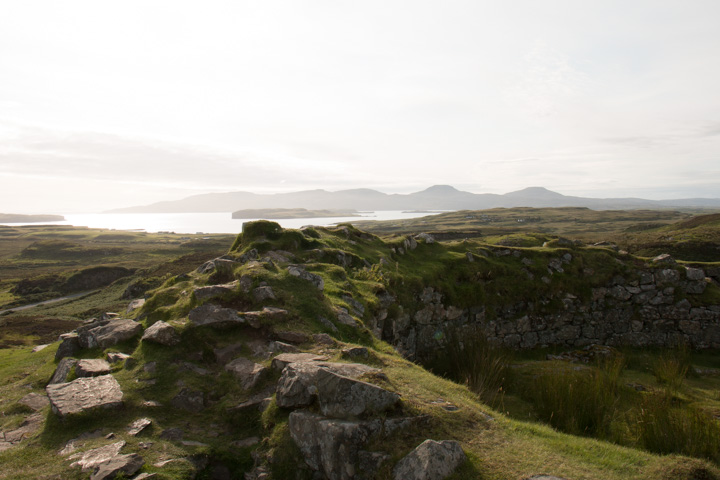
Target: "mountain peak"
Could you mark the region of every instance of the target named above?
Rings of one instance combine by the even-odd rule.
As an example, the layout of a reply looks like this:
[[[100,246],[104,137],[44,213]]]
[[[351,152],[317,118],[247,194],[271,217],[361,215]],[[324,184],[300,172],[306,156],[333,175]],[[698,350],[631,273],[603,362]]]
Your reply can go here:
[[[564,196],[556,192],[551,191],[544,187],[527,187],[527,188],[507,193],[503,196],[518,197],[526,197],[549,198],[559,198]]]
[[[461,192],[454,187],[449,185],[435,185],[417,193],[447,194],[454,193],[458,193]]]

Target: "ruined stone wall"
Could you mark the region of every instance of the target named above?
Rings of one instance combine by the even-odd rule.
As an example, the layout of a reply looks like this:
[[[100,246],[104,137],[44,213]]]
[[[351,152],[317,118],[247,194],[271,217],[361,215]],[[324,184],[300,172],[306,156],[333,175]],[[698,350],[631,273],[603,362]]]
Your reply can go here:
[[[459,308],[444,303],[442,293],[430,287],[417,293],[415,305],[399,305],[390,315],[387,308],[382,309],[372,320],[372,328],[375,334],[394,345],[406,357],[416,360],[426,359],[443,345],[445,330],[449,328],[469,329],[475,327],[481,328],[492,342],[514,349],[527,349],[554,345],[580,347],[592,344],[640,346],[672,346],[687,342],[693,349],[720,348],[720,305],[694,306],[688,299],[698,298],[713,279],[706,277],[706,272],[697,268],[682,269],[675,266],[661,266],[657,268],[635,271],[632,280],[617,276],[608,285],[593,289],[591,298],[583,300],[570,293],[561,296],[562,306],[557,312],[541,314],[533,303],[522,301],[488,310],[482,305],[469,308]],[[380,301],[385,308],[392,304],[393,298],[386,294]],[[708,272],[716,276],[720,272]],[[545,304],[553,299],[544,299]]]

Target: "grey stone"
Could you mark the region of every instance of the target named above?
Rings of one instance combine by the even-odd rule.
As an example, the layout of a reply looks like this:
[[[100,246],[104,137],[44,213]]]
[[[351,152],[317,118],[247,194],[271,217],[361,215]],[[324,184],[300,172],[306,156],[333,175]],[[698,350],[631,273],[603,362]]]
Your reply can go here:
[[[343,356],[351,358],[365,358],[365,359],[369,358],[369,352],[367,348],[363,347],[350,347],[352,348],[343,349],[342,352]]]
[[[310,341],[310,337],[306,334],[301,332],[289,331],[281,331],[276,333],[276,336],[282,341],[291,343],[298,344],[306,343]]]
[[[426,440],[415,449],[397,463],[393,471],[393,479],[398,480],[441,480],[452,474],[467,459],[458,442],[449,440],[439,442],[432,440]]]
[[[241,387],[246,390],[251,389],[258,384],[267,371],[267,368],[250,360],[241,357],[234,360],[225,366],[225,370],[230,372],[240,380]]]
[[[358,323],[348,312],[345,308],[337,308],[337,318],[339,322],[345,325],[353,327],[357,327]]]
[[[376,427],[366,422],[362,422],[332,419],[328,419],[316,414],[305,411],[295,411],[290,414],[288,424],[291,437],[300,450],[306,463],[312,470],[322,473],[326,478],[334,480],[348,480],[356,478],[359,473],[356,467],[359,451],[371,438],[376,431]]]
[[[193,290],[193,294],[198,301],[202,301],[223,296],[235,292],[238,286],[238,282],[237,280],[227,284],[221,284],[198,287]]]
[[[435,243],[435,238],[431,235],[427,233],[421,233],[413,237],[417,240],[422,240],[427,244],[431,244]]]
[[[311,404],[317,399],[322,414],[329,417],[342,418],[357,417],[363,415],[380,413],[394,407],[399,401],[399,395],[371,384],[335,373],[321,363],[292,363],[285,368],[277,386],[276,395],[276,401],[279,406],[289,408],[307,406]]]
[[[256,302],[262,302],[268,300],[277,300],[273,290],[271,286],[261,286],[253,289],[253,297]]]
[[[121,406],[123,394],[119,384],[112,375],[104,375],[99,377],[80,378],[68,383],[51,384],[45,387],[53,412],[62,417],[98,408],[113,408]]]
[[[126,354],[118,352],[108,352],[106,356],[107,361],[111,364],[112,364],[125,361],[131,356]]]
[[[688,267],[687,269],[686,267],[686,276],[688,280],[695,281],[700,281],[705,279],[705,272],[700,268],[692,268]]]
[[[103,320],[78,328],[78,339],[79,343],[82,348],[106,348],[134,337],[142,331],[142,325],[130,319],[113,318],[108,320]]]
[[[321,333],[319,334],[313,334],[312,338],[314,342],[318,344],[332,346],[336,345],[336,341],[326,333]]]
[[[293,345],[278,341],[273,341],[268,344],[268,350],[271,352],[298,353],[299,349]]]
[[[40,345],[36,345],[36,346],[32,348],[31,352],[34,353],[40,352],[49,346],[49,344],[42,344]]]
[[[237,311],[229,308],[225,308],[212,304],[206,304],[195,308],[189,312],[188,317],[190,323],[196,326],[205,326],[209,325],[221,327],[236,325],[245,323],[244,318],[239,315]]]
[[[216,362],[223,364],[225,364],[240,355],[244,348],[244,345],[241,343],[237,343],[213,350]]]
[[[141,456],[135,453],[123,455],[118,455],[99,464],[95,473],[90,476],[91,480],[110,480],[115,478],[118,474],[122,473],[128,476],[134,475],[144,465],[144,461]]]
[[[26,395],[19,400],[18,399],[18,404],[24,405],[34,411],[38,411],[44,408],[49,405],[49,401],[46,395],[40,394],[33,392]]]
[[[204,401],[204,394],[200,391],[193,391],[187,388],[182,388],[180,392],[171,400],[171,404],[173,407],[196,413],[201,411],[205,408]]]
[[[142,307],[143,307],[146,301],[145,299],[137,299],[130,301],[125,312],[129,313]]]
[[[68,358],[63,358],[59,362],[53,375],[49,382],[49,386],[51,384],[65,383],[72,368],[76,365],[77,361],[76,359]]]
[[[58,361],[66,357],[71,357],[75,355],[81,348],[79,342],[77,333],[68,333],[60,335],[60,340],[61,342],[59,346],[55,356],[55,360]]]
[[[110,365],[107,361],[100,359],[83,359],[78,361],[75,367],[75,373],[77,377],[93,377],[110,373],[111,369]]]
[[[72,467],[80,467],[84,471],[92,470],[104,462],[118,456],[122,448],[126,445],[126,441],[121,441],[83,452],[74,454],[67,458],[70,460],[76,460],[69,465]]]
[[[156,322],[145,331],[141,339],[143,341],[147,341],[167,346],[177,345],[181,340],[179,335],[173,326],[161,320]]]
[[[288,271],[290,275],[297,277],[310,282],[314,284],[317,289],[321,291],[324,290],[324,280],[318,275],[308,272],[304,269],[296,265],[288,265]]]
[[[655,263],[664,264],[674,264],[676,263],[672,256],[669,254],[665,253],[657,256],[651,260]]]
[[[141,418],[134,421],[128,426],[127,430],[128,434],[132,436],[136,436],[153,423],[149,418]]]
[[[281,372],[289,363],[299,363],[323,361],[327,360],[329,358],[325,356],[316,355],[312,353],[282,353],[273,358],[271,365],[273,369]]]

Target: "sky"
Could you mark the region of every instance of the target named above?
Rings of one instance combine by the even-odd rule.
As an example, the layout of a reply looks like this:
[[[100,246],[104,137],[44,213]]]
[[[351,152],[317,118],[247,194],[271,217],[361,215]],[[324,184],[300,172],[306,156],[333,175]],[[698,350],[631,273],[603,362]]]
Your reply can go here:
[[[439,183],[476,193],[503,193],[539,185],[570,196],[663,198],[720,197],[720,3],[716,0],[555,0],[461,1],[389,0],[137,1],[25,0],[0,3],[0,213],[88,213],[211,192],[244,191],[267,193],[316,189],[374,188],[387,193],[410,193]]]

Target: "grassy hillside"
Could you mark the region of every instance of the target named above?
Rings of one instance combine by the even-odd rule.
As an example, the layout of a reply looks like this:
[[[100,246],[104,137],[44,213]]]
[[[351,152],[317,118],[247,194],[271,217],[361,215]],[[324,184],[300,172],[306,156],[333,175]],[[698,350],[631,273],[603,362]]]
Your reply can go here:
[[[400,408],[387,416],[420,418],[421,422],[367,445],[368,450],[390,455],[374,478],[392,478],[393,465],[426,438],[458,440],[468,458],[450,479],[520,479],[543,473],[571,479],[718,479],[719,404],[720,355],[714,352],[615,351],[617,362],[583,365],[547,358],[548,350],[509,355],[482,344],[460,350],[453,365],[451,348],[426,368],[409,362],[368,330],[369,320],[381,310],[384,292],[392,291],[400,303],[414,302],[413,294],[429,285],[442,289],[455,305],[491,304],[501,297],[526,296],[536,289],[584,292],[587,281],[568,273],[562,283],[547,285],[516,274],[520,268],[514,256],[491,256],[483,261],[467,262],[466,251],[493,251],[498,245],[476,240],[421,244],[400,256],[404,238],[381,238],[349,226],[284,230],[272,222],[256,222],[223,249],[231,268],[214,267],[201,272],[196,268],[218,254],[210,248],[173,259],[161,236],[145,244],[132,233],[124,266],[135,269],[160,249],[158,263],[102,289],[96,294],[34,309],[32,319],[22,312],[0,316],[7,339],[22,344],[0,350],[0,432],[16,431],[31,412],[17,401],[32,391],[41,394],[55,367],[56,343],[34,354],[29,345],[49,341],[57,332],[105,311],[123,311],[129,300],[122,298],[129,285],[146,282],[138,295],[148,297],[144,307],[123,314],[140,321],[146,329],[160,319],[170,323],[181,336],[177,346],[155,345],[135,338],[113,346],[79,351],[78,358],[104,358],[108,352],[126,352],[134,361],[115,364],[111,370],[124,392],[124,406],[118,410],[88,414],[62,421],[45,406],[40,427],[19,444],[0,452],[0,478],[88,478],[59,451],[86,432],[99,432],[77,441],[79,452],[121,440],[128,442],[123,451],[139,453],[146,462],[142,470],[163,479],[210,478],[223,472],[236,479],[255,466],[264,466],[272,478],[313,478],[288,430],[289,409],[280,408],[272,394],[281,372],[271,369],[271,344],[287,331],[308,335],[293,348],[325,356],[335,362],[359,362],[382,370],[363,380],[401,395]],[[261,312],[264,307],[283,308],[288,314],[278,317],[260,313],[257,325],[239,324],[221,329],[195,326],[187,317],[193,309],[208,303],[241,312]],[[269,369],[259,383],[247,391],[225,368],[219,353],[228,349]],[[495,240],[517,242],[533,256],[556,256],[567,249],[547,234],[526,232]],[[574,249],[579,264],[597,271],[596,283],[613,276],[618,265],[611,249]],[[204,408],[189,412],[174,406],[174,399],[184,388],[203,393]],[[198,298],[198,287],[231,283],[229,290],[210,300]],[[136,437],[127,433],[126,426],[141,416],[151,418],[152,426]],[[268,395],[273,398],[263,412],[242,406],[245,401]],[[477,372],[489,372],[493,364],[501,372],[495,383],[483,383]],[[368,356],[349,359],[343,349],[367,347]],[[468,288],[468,281],[479,276],[487,280],[483,290]],[[63,240],[90,249],[89,236]],[[162,434],[174,427],[185,432],[181,441]],[[300,265],[311,280],[291,274],[290,265]],[[335,343],[319,343],[309,335],[327,333]],[[63,273],[57,262],[46,273]],[[270,287],[274,298],[256,293]],[[8,261],[21,261],[23,248]],[[659,433],[641,425],[661,425]],[[650,441],[663,435],[675,441]],[[312,282],[322,278],[322,291]],[[40,263],[34,255],[31,271]],[[639,417],[650,411],[656,418]],[[48,240],[46,235],[28,243]]]

